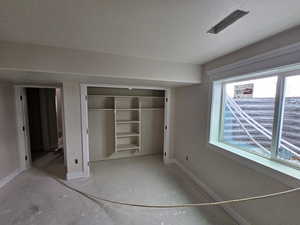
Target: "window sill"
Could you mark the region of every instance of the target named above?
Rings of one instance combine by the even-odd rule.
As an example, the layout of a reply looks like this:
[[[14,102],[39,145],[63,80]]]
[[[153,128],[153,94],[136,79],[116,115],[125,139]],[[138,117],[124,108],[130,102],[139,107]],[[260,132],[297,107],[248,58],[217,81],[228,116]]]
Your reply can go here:
[[[297,178],[295,185],[295,179],[291,182],[287,181],[287,177],[285,175],[284,178],[283,178],[273,173],[272,174],[268,173],[267,174],[267,175],[271,175],[272,177],[276,176],[275,178],[283,183],[287,184],[286,185],[294,187],[299,185],[300,183],[300,170],[294,168],[272,160],[244,151],[226,144],[217,142],[212,142],[212,140],[209,144],[213,146],[218,148],[218,150],[222,150],[227,153],[230,153],[230,155],[237,155],[243,158],[248,159],[246,163],[249,167],[253,168],[253,166],[249,165],[249,160],[269,168],[275,171],[288,176],[292,178]],[[262,171],[265,173],[266,175],[266,171]],[[239,160],[240,162],[240,157]]]

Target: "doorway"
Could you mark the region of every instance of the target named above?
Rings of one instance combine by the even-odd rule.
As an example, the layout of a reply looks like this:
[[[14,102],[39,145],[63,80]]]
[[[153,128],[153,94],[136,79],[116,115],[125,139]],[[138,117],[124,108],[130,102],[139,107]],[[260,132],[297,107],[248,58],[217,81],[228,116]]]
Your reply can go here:
[[[23,143],[25,148],[19,150],[25,152],[25,169],[32,166],[62,178],[65,178],[65,171],[64,160],[65,156],[64,151],[63,125],[62,102],[62,90],[58,87],[22,87],[17,89],[20,96],[20,103],[17,109],[18,114],[22,113],[22,116],[18,116],[20,121],[23,125],[22,128],[21,139],[24,139]]]

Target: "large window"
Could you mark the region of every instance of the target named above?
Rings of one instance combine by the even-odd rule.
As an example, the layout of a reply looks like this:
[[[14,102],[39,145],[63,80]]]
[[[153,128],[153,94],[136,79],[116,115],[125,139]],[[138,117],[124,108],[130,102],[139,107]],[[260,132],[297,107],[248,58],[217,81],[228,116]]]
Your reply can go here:
[[[211,142],[218,143],[229,146],[233,149],[250,153],[278,162],[300,168],[300,76],[295,73],[278,73],[263,77],[254,76],[246,79],[225,80],[215,82],[211,122]]]

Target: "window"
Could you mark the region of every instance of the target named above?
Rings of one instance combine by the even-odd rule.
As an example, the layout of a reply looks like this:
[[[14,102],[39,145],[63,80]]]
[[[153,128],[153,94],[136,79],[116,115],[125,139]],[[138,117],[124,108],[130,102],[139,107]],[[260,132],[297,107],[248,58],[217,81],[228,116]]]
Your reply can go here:
[[[229,80],[215,81],[213,87],[213,98],[211,116],[211,125],[210,142],[222,147],[227,146],[234,152],[243,152],[269,159],[273,161],[299,168],[300,168],[300,73],[292,72],[279,72],[275,74],[264,75],[264,77],[252,76],[247,76],[247,79],[233,79]]]
[[[278,158],[289,162],[290,163],[300,166],[300,75],[285,77],[285,86],[283,102],[281,103],[283,106],[282,118],[281,119],[282,125],[280,129],[280,142],[278,150],[278,155],[277,153]]]

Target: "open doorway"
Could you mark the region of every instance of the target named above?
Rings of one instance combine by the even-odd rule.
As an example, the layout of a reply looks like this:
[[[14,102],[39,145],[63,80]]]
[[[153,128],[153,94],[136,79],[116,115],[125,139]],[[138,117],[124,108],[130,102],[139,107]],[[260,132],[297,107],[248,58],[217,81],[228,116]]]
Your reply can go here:
[[[27,168],[31,166],[35,167],[62,178],[65,178],[64,155],[63,133],[62,104],[62,97],[61,88],[27,87],[22,87],[20,90],[21,108],[20,113],[22,113],[23,123],[23,132],[24,142],[25,162]]]

